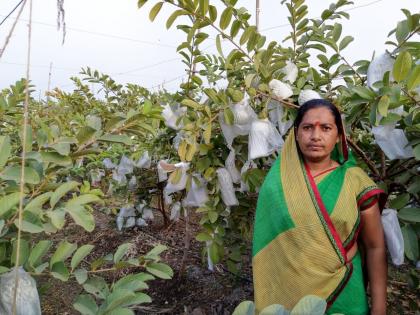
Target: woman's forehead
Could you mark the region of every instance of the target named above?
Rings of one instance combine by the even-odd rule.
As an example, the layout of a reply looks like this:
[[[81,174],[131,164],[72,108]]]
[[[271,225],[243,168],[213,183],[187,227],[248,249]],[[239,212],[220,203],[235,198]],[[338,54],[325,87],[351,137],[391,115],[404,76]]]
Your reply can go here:
[[[314,108],[307,111],[304,115],[301,123],[312,123],[325,124],[329,123],[331,124],[335,124],[335,118],[334,116],[328,108],[322,107],[317,107],[319,108]]]

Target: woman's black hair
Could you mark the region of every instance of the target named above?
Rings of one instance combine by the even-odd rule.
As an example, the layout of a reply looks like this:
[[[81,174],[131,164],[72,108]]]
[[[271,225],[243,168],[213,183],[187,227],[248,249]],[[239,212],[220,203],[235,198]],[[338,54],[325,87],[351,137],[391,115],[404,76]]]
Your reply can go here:
[[[315,108],[325,107],[326,108],[332,113],[335,119],[335,123],[337,127],[338,131],[338,134],[342,135],[343,133],[343,126],[341,117],[340,113],[334,104],[333,105],[330,101],[323,99],[313,99],[306,102],[302,105],[299,107],[296,119],[295,118],[294,125],[295,129],[298,129],[299,126],[302,121],[305,114],[308,111]]]

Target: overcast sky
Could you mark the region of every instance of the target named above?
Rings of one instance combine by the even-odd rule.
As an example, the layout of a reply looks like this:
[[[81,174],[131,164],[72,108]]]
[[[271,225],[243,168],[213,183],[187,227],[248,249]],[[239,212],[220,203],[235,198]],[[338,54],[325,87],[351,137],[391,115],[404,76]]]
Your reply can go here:
[[[64,3],[67,32],[64,44],[62,46],[62,32],[57,30],[56,22],[57,14],[56,0],[33,0],[33,13],[31,71],[31,79],[41,97],[47,88],[50,63],[52,63],[51,88],[58,87],[68,91],[72,89],[70,77],[78,74],[81,68],[88,66],[110,75],[119,83],[133,82],[151,89],[161,85],[170,90],[175,90],[181,81],[185,71],[175,47],[184,40],[183,32],[179,31],[174,27],[168,31],[165,27],[166,19],[174,9],[164,7],[154,23],[149,22],[148,14],[154,1],[139,10],[136,0],[65,0]],[[346,50],[346,57],[351,61],[362,59],[370,59],[374,49],[378,52],[384,51],[388,33],[404,16],[400,8],[407,8],[413,13],[420,11],[420,0],[355,0],[354,6],[346,8],[351,16],[350,21],[343,21],[343,35],[352,35],[356,39]],[[0,89],[8,86],[25,75],[27,43],[27,22],[29,11],[27,5],[16,28],[9,45],[0,61]],[[260,28],[269,40],[281,41],[290,30],[287,24],[287,10],[285,6],[280,5],[281,0],[261,0]],[[306,0],[309,10],[309,17],[319,17],[320,13],[327,7],[330,1]],[[6,37],[14,21],[17,11],[0,26],[0,49],[2,48]],[[20,0],[0,0],[0,23],[13,8]],[[245,7],[255,16],[255,0],[239,0],[240,4]],[[215,41],[210,41],[202,46],[210,46]],[[214,46],[207,49],[210,52],[215,50]]]

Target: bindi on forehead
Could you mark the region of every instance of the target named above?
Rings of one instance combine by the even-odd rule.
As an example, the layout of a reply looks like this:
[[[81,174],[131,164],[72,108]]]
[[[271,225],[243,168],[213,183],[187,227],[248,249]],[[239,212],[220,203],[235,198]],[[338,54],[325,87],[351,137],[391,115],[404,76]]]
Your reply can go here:
[[[321,107],[322,108],[316,108],[308,110],[304,115],[303,120],[302,118],[302,123],[307,123],[320,125],[321,124],[335,124],[335,118],[333,114],[331,113],[329,109]]]

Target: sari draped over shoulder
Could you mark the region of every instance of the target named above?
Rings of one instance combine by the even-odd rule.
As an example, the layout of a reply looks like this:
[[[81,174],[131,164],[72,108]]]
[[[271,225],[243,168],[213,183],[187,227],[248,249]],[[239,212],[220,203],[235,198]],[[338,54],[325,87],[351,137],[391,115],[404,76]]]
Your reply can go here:
[[[299,154],[293,130],[290,132],[280,156],[273,165],[266,177],[259,194],[254,227],[252,264],[256,307],[258,312],[268,305],[281,304],[290,310],[305,295],[316,295],[326,300],[329,309],[346,287],[357,291],[361,284],[363,308],[367,308],[366,296],[364,289],[359,253],[351,261],[347,257],[347,252],[356,241],[360,227],[360,211],[372,205],[378,195],[383,193],[356,163],[347,150],[347,146],[344,134],[331,157],[339,162],[340,166],[325,175],[317,184]],[[360,281],[360,285],[354,282]]]

